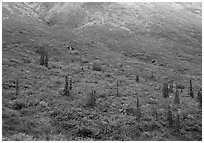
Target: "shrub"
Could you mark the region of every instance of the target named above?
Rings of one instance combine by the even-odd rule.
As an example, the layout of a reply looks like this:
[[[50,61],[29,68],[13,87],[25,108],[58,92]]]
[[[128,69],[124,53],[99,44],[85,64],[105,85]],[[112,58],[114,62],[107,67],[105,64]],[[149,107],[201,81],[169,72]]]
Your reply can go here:
[[[181,94],[182,92],[182,90],[185,89],[185,86],[181,84],[179,84],[178,83],[177,88],[181,90]]]
[[[77,136],[85,138],[89,137],[90,139],[92,137],[94,133],[89,129],[84,127],[80,129],[79,129],[77,133]]]
[[[20,100],[15,100],[12,105],[12,109],[17,110],[21,110],[23,108],[27,108],[28,106],[28,105],[27,101],[22,99],[23,100],[18,99]]]
[[[98,63],[94,63],[92,67],[93,70],[98,71],[102,71],[102,69]]]

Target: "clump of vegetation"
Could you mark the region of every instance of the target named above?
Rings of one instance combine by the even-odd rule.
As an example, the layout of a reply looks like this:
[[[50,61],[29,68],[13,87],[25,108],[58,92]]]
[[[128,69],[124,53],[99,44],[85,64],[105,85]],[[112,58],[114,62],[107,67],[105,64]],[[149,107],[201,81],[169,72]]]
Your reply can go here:
[[[16,100],[12,103],[12,109],[17,110],[21,110],[23,108],[27,108],[28,106],[28,102],[27,104],[26,100],[20,99]]]
[[[178,83],[177,88],[180,89],[180,90],[182,94],[182,90],[185,89],[185,86],[181,84],[179,84]]]
[[[168,84],[169,83],[163,83],[163,87],[162,92],[163,90],[163,96],[164,98],[168,98],[169,97]]]
[[[102,70],[101,66],[97,63],[94,63],[92,67],[93,70],[98,71],[102,71]]]
[[[87,107],[94,107],[96,104],[96,91],[94,90],[93,89],[89,95],[88,93],[87,100],[87,105],[86,103]]]
[[[180,102],[179,94],[177,84],[176,85],[176,89],[175,94],[174,103],[179,104]]]
[[[194,98],[193,92],[192,81],[190,79],[190,82],[189,93],[192,98]]]

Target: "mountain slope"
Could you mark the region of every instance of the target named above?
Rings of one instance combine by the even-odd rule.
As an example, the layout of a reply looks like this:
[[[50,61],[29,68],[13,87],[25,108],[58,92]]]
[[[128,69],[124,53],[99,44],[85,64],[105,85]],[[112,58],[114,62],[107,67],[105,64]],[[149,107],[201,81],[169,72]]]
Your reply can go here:
[[[202,118],[201,111],[196,100],[198,91],[202,86],[202,40],[201,3],[106,3],[2,3],[2,10],[2,102],[3,140],[202,140]],[[179,83],[186,88],[180,93],[180,105],[174,104],[174,93],[170,93],[169,99],[164,99],[162,93],[162,84],[172,80],[174,84]],[[169,104],[171,107],[174,120],[179,112],[181,119],[181,127],[179,135],[174,135],[174,127],[169,129],[166,115]],[[73,80],[72,97],[67,97],[62,95],[64,87],[66,74]],[[40,65],[40,51],[44,46],[49,58],[48,68]],[[92,108],[86,106],[91,89],[96,91],[96,105]],[[135,113],[137,97],[140,101],[142,115],[140,124],[137,122]],[[194,100],[188,95],[189,79],[193,81]],[[19,77],[19,95],[15,94],[16,77]],[[135,75],[139,75],[139,83],[135,82]],[[159,116],[156,121],[155,110]],[[67,48],[71,46],[74,50]]]
[[[137,53],[141,51],[147,52],[147,55],[155,55],[152,58],[164,56],[164,55],[158,55],[159,51],[165,53],[165,58],[172,59],[169,61],[165,61],[162,59],[156,59],[161,64],[165,65],[169,68],[175,68],[183,65],[185,69],[189,67],[188,63],[183,63],[176,65],[172,65],[171,61],[179,56],[179,59],[183,59],[186,61],[190,60],[198,62],[200,58],[201,48],[201,4],[197,3],[135,3],[131,4],[127,3],[54,3],[38,3],[36,8],[32,8],[40,14],[38,15],[43,15],[43,19],[48,22],[54,24],[70,29],[77,34],[91,40],[96,43],[104,44],[111,50],[125,52],[129,57],[136,56],[137,58]],[[196,67],[197,63],[192,65],[197,70],[200,66]],[[177,59],[174,63],[179,63]],[[197,59],[194,57],[200,57]]]

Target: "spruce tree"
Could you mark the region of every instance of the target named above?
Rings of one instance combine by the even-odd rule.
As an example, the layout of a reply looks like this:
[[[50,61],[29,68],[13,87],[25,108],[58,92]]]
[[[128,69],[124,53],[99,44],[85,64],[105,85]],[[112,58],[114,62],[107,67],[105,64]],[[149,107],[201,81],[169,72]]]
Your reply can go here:
[[[92,107],[94,107],[96,103],[96,91],[94,90],[92,90],[90,94],[88,94],[87,106]]]
[[[173,117],[170,105],[168,106],[167,119],[169,127],[171,127],[173,124]]]
[[[201,88],[198,92],[197,96],[197,100],[199,104],[199,108],[202,109],[202,97]]]
[[[139,83],[139,75],[136,75],[136,82]]]
[[[151,73],[151,78],[154,78],[154,75],[152,70]]]
[[[158,111],[156,109],[155,114],[155,120],[158,121]]]
[[[165,98],[169,97],[168,87],[168,83],[163,83],[163,90],[162,88],[163,94],[164,99]]]
[[[69,96],[69,92],[68,83],[68,77],[66,75],[65,80],[65,85],[63,95],[65,96]]]
[[[136,114],[136,119],[139,123],[140,122],[141,114],[141,110],[139,102],[139,98],[137,96],[137,100],[136,107],[137,105]]]
[[[178,111],[177,113],[175,123],[175,130],[178,134],[180,131],[180,116]]]
[[[174,103],[179,104],[180,102],[179,94],[178,89],[178,87],[176,83],[176,89],[175,94]]]
[[[116,86],[116,95],[119,96],[119,81],[117,81]]]
[[[40,51],[40,65],[44,65],[45,63],[45,51],[43,46]]]
[[[19,80],[17,76],[16,80],[16,84],[15,87],[16,91],[15,95],[19,95]]]
[[[192,81],[190,79],[190,84],[189,93],[192,98],[194,98],[193,92]]]
[[[70,77],[69,82],[69,90],[72,90],[72,79]]]
[[[169,93],[173,93],[173,81],[170,81],[169,86]]]
[[[48,53],[46,53],[45,56],[44,63],[45,67],[49,68],[48,67]]]

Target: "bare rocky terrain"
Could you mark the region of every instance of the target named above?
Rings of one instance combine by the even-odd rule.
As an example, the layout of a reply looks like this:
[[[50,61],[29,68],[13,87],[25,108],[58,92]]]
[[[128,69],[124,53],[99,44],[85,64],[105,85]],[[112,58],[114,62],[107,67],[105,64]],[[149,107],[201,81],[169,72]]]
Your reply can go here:
[[[115,140],[164,141],[177,140],[202,141],[202,111],[197,100],[198,92],[202,86],[202,3],[110,3],[106,2],[100,3],[4,3],[2,5],[2,128],[3,140],[51,140],[55,141],[66,140]],[[173,81],[173,89],[168,98],[163,98],[163,83]],[[69,96],[63,96],[66,75],[72,82],[72,89]],[[40,65],[42,47],[46,51],[48,58],[48,67]],[[177,83],[185,88],[179,92],[180,104],[174,102]],[[88,105],[92,91],[95,91],[95,98],[93,107]],[[194,98],[189,95],[190,79],[192,83]],[[169,107],[172,115],[172,123],[169,127]],[[140,77],[136,83],[136,75]],[[138,109],[140,109],[140,116],[138,116]],[[179,125],[179,131],[176,130]]]

